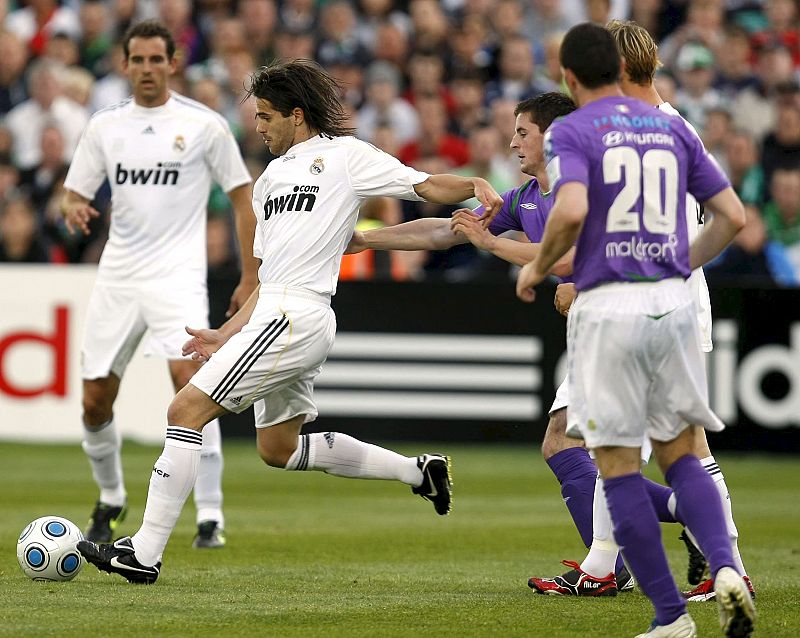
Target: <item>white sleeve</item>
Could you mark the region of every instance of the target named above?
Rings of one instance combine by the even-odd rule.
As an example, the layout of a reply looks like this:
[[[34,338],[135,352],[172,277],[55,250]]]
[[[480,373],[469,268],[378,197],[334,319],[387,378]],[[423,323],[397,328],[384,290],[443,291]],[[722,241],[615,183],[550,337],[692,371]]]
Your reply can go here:
[[[424,201],[414,191],[414,185],[421,183],[428,179],[430,175],[408,167],[392,156],[365,142],[360,142],[349,147],[347,155],[347,172],[352,188],[358,196],[363,198],[379,196],[386,196],[409,200]]]
[[[226,193],[251,181],[251,177],[239,150],[234,137],[227,123],[213,121],[209,127],[206,145],[206,158],[212,177],[222,188]]]
[[[64,185],[68,189],[90,200],[94,198],[95,193],[103,182],[106,176],[105,160],[98,130],[97,120],[91,119],[81,137],[72,159]]]

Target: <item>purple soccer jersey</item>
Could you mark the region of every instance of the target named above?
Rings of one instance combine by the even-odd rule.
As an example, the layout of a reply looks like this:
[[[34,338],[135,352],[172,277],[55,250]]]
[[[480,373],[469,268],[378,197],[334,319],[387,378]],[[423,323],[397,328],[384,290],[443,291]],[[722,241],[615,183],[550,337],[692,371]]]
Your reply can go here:
[[[532,243],[539,243],[542,238],[547,217],[554,202],[554,198],[549,194],[543,195],[536,179],[532,178],[524,184],[502,194],[503,204],[500,211],[492,221],[489,227],[489,231],[496,236],[508,231],[522,231]],[[481,215],[484,210],[482,206],[475,211]]]
[[[702,203],[731,185],[720,168],[706,152],[697,136],[691,132],[681,118],[667,115],[636,99],[619,96],[599,99],[554,122],[545,134],[545,154],[554,198],[562,185],[571,182],[583,183],[588,189],[589,209],[577,242],[573,277],[579,291],[607,282],[655,281],[672,277],[687,278],[690,273],[688,240],[685,209],[687,191]]]

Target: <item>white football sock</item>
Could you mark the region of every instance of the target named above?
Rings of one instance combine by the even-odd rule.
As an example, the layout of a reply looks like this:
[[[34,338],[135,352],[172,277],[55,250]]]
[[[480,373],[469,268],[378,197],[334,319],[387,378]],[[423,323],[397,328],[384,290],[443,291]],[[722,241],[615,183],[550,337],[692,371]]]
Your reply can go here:
[[[615,571],[618,549],[613,536],[613,525],[606,501],[602,479],[598,476],[595,486],[593,505],[593,537],[592,544],[587,555],[581,565],[583,571],[598,578],[602,578]]]
[[[738,546],[738,532],[733,518],[731,502],[729,491],[725,482],[724,476],[713,456],[709,456],[700,460],[701,465],[709,474],[713,480],[720,495],[728,533],[731,542],[733,558],[736,568],[740,575],[744,576],[746,573],[741,557]]]
[[[100,501],[106,504],[119,507],[124,505],[126,500],[126,491],[124,485],[121,457],[121,437],[113,418],[97,429],[89,430],[84,422],[82,447],[89,460],[94,480],[100,489]]]
[[[222,486],[222,475],[224,463],[222,453],[220,428],[219,419],[214,419],[205,426],[202,433],[203,439],[200,455],[197,478],[194,487],[194,500],[197,511],[196,516],[196,523],[210,520],[217,521],[219,527],[224,529],[224,518],[222,510],[223,497]]]
[[[298,447],[286,464],[286,470],[319,470],[337,476],[354,478],[397,480],[412,486],[419,486],[423,479],[422,472],[417,466],[417,457],[405,457],[392,451],[370,444],[365,443],[342,433],[327,432],[306,434],[299,437]]]
[[[202,434],[194,430],[176,426],[168,426],[164,450],[155,464],[151,474],[148,495],[142,525],[132,538],[136,558],[142,565],[151,566],[158,562],[181,512],[183,506],[196,480],[202,442]]]

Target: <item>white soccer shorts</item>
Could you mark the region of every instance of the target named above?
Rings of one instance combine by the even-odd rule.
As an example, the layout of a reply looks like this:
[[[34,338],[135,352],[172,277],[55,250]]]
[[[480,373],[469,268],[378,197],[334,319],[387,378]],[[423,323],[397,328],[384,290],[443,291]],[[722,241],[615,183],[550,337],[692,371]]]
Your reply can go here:
[[[181,348],[188,338],[184,326],[208,327],[208,301],[205,283],[194,283],[178,280],[169,282],[153,281],[120,285],[96,282],[90,297],[85,319],[82,353],[82,379],[106,378],[111,372],[121,378],[145,332],[144,355],[159,356],[168,359],[182,359]]]
[[[577,423],[589,448],[601,446],[640,447],[645,436],[663,442],[674,440],[690,422],[711,431],[721,431],[725,427],[708,406],[707,385],[695,309],[688,285],[680,278],[653,283],[609,284],[580,293],[572,306],[568,332],[569,422]]]
[[[256,428],[262,428],[284,422],[299,415],[305,415],[305,422],[313,421],[318,413],[313,400],[313,383],[333,344],[336,328],[335,316],[326,298],[307,291],[262,286],[258,302],[249,322],[203,365],[189,382],[229,411],[239,413],[254,403]]]

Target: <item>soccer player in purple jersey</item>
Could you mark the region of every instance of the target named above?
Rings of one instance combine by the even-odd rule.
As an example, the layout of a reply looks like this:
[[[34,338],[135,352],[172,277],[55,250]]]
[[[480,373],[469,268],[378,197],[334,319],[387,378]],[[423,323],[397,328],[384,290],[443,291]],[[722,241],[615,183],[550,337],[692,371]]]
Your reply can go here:
[[[681,118],[655,113],[649,104],[623,96],[619,88],[620,60],[614,39],[606,29],[589,23],[571,28],[561,45],[560,58],[566,84],[581,108],[552,125],[545,136],[546,167],[555,198],[537,257],[520,271],[516,293],[526,302],[534,299],[533,287],[544,279],[554,263],[575,244],[574,279],[579,294],[571,310],[568,325],[569,421],[576,423],[596,457],[614,527],[614,536],[640,585],[655,607],[655,620],[643,638],[693,637],[697,631],[666,562],[657,518],[639,469],[643,436],[650,436],[657,461],[674,491],[684,521],[693,531],[710,566],[723,630],[728,637],[750,636],[756,611],[744,580],[737,572],[716,487],[693,453],[696,426],[719,432],[724,426],[709,408],[699,335],[691,293],[685,281],[691,271],[715,257],[744,225],[744,210],[725,176]],[[715,213],[711,222],[690,248],[685,217],[687,191]]]
[[[618,561],[618,552],[614,542],[610,519],[602,492],[602,479],[598,479],[592,524],[593,536],[589,553],[579,565],[564,561],[575,569],[554,578],[531,578],[528,585],[540,593],[563,595],[598,595],[607,585]],[[642,100],[667,113],[677,116],[677,111],[658,94],[653,85],[653,78],[659,66],[657,46],[647,30],[634,22],[615,21],[606,26],[615,40],[622,59],[621,87],[623,94]],[[709,448],[704,429],[696,428],[695,452],[704,468],[713,479],[720,496],[737,571],[744,577],[753,596],[754,590],[744,568],[738,548],[738,532],[733,519],[729,492],[724,477]],[[683,594],[689,601],[703,601],[714,600],[713,580],[703,578],[708,563],[689,537],[688,530],[680,535],[689,550],[688,580],[695,588]],[[702,269],[695,269],[688,281],[695,297],[702,349],[706,352],[711,351],[711,312],[708,290]],[[681,516],[676,510],[676,502],[671,489],[648,482],[648,490],[661,522],[674,522]],[[690,240],[696,236],[702,225],[696,201],[689,195],[686,208],[686,217]],[[564,314],[574,297],[574,283],[559,285],[557,305]]]
[[[550,196],[543,154],[542,136],[552,121],[573,111],[576,107],[570,98],[560,93],[551,92],[520,102],[515,109],[516,121],[511,147],[519,154],[521,171],[533,177],[522,185],[503,194],[503,204],[500,211],[486,229],[480,219],[483,207],[474,210],[460,209],[451,218],[424,218],[384,228],[355,232],[347,249],[347,253],[355,253],[366,249],[387,250],[443,250],[458,244],[470,242],[513,264],[524,265],[536,256],[552,200]],[[508,231],[523,231],[531,244],[500,236]],[[555,274],[569,274],[569,255],[553,269]]]

